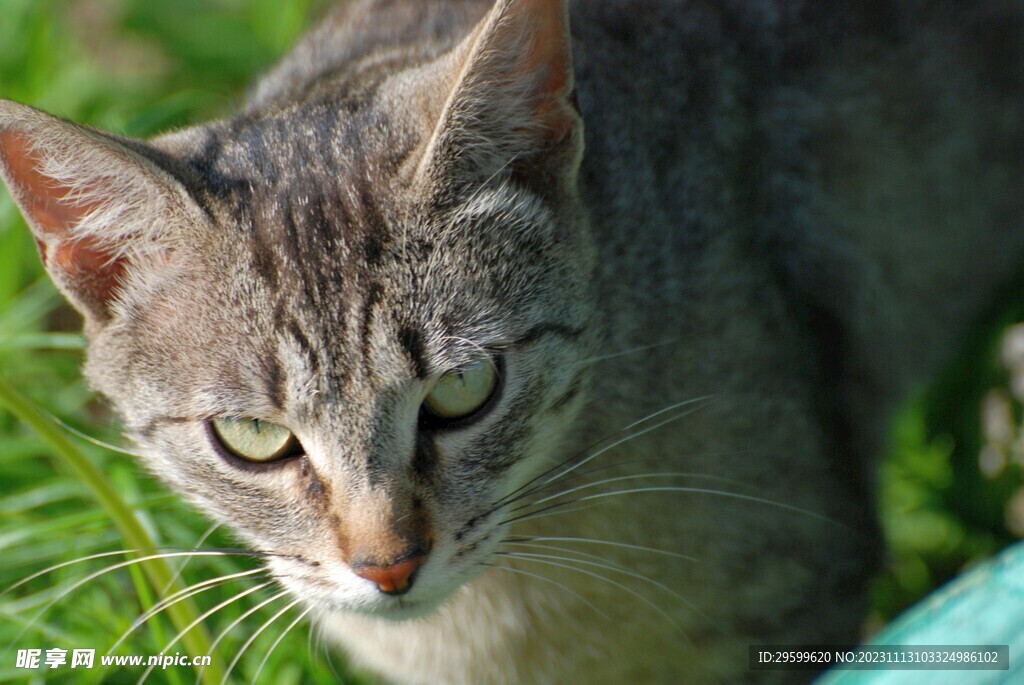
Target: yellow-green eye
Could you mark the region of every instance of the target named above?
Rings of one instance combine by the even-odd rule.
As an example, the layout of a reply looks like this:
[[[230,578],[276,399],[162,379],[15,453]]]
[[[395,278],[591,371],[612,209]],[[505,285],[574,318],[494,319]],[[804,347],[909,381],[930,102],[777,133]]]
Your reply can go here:
[[[498,376],[493,362],[488,359],[469,364],[458,370],[447,373],[436,383],[425,400],[424,405],[431,414],[442,419],[457,419],[470,415],[484,406],[496,388]]]
[[[297,443],[291,431],[279,425],[258,419],[242,418],[217,418],[212,420],[212,426],[217,438],[226,449],[238,457],[255,462],[269,462],[291,453]]]

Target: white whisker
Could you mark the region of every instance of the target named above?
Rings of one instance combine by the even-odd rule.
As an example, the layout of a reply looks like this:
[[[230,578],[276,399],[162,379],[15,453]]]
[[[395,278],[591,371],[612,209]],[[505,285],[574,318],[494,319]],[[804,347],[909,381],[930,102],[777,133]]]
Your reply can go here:
[[[637,474],[614,477],[583,484],[548,496],[523,506],[525,507],[541,505],[564,496],[612,483],[634,480],[638,480],[654,478],[691,478],[718,481],[740,486],[742,483],[732,479],[722,478],[716,476],[689,472],[658,472],[646,474]]]
[[[551,559],[571,563],[577,563],[627,575],[648,583],[660,589],[686,605],[693,611],[697,611],[691,602],[666,585],[620,564],[608,561],[598,556],[554,546],[536,545],[531,545],[532,547],[565,552],[582,556],[589,557],[589,559],[584,559],[553,554],[543,554],[532,552],[513,552],[516,556],[521,558],[525,556]]]
[[[307,653],[311,655],[315,654],[315,634],[316,634],[322,631],[322,625],[317,625],[314,620],[310,622],[310,627],[307,633]]]
[[[546,484],[565,477],[570,473],[605,453],[629,441],[642,436],[685,417],[693,413],[703,407],[697,407],[672,416],[618,439],[596,451],[562,471],[547,478],[544,482]],[[676,409],[699,402],[710,399],[712,396],[704,396],[677,403],[653,413],[626,426],[622,431],[628,431],[645,423],[656,417]]]
[[[45,568],[26,577],[6,588],[0,594],[0,598],[9,593],[42,576],[65,567],[97,559],[133,553],[139,551],[132,549],[117,550],[93,554],[62,562]]]
[[[251,681],[251,685],[256,685],[259,676],[269,659],[271,655],[278,646],[292,629],[312,611],[313,607],[311,606],[303,611],[292,621],[272,644],[259,664],[255,672]]]
[[[0,598],[9,593],[42,576],[65,567],[97,559],[127,554],[141,553],[150,550],[128,549],[116,550],[88,555],[49,566],[26,577],[6,588],[0,594]],[[181,550],[169,548],[167,553],[184,553],[188,554],[195,552],[215,551],[224,556],[234,555],[241,556],[260,556],[259,554],[245,550]],[[158,558],[158,555],[150,558]]]
[[[182,561],[180,566],[163,589],[161,594],[166,594],[177,581],[183,573],[185,568],[191,560],[191,558],[187,558]],[[208,528],[195,543],[192,547],[199,550],[209,537],[220,527],[221,523],[215,523]]]
[[[96,438],[73,427],[54,415],[44,410],[45,415],[54,423],[66,431],[87,442],[96,446],[103,448],[112,452],[140,459],[146,459],[147,455],[137,452],[105,442]]]
[[[651,608],[667,620],[675,627],[685,634],[680,625],[660,607],[649,599],[636,591],[603,575],[567,564],[545,558],[541,555],[536,555],[527,553],[499,552],[499,554],[526,561],[530,561],[562,568],[586,575],[605,582],[633,596]]]
[[[262,633],[265,630],[287,612],[300,603],[301,599],[295,599],[277,612],[253,633],[241,647],[229,665],[220,684],[221,685],[226,685],[231,672],[237,664],[245,652]]]
[[[518,542],[510,542],[506,544],[512,544],[540,549],[557,551],[597,560],[597,562],[590,562],[572,557],[565,557],[557,555],[543,555],[549,558],[569,562],[574,561],[622,573],[649,583],[668,593],[684,604],[696,614],[713,626],[715,622],[702,612],[690,601],[674,590],[660,582],[641,574],[630,568],[618,563],[612,562],[603,557],[589,553],[559,546]],[[689,560],[694,560],[689,557],[683,557]]]
[[[590,501],[615,496],[630,494],[665,492],[704,494],[714,496],[729,498],[765,505],[797,513],[854,532],[850,527],[821,514],[796,506],[764,498],[726,491],[684,486],[651,486],[649,487],[635,488],[587,495],[571,501],[576,502]]]
[[[161,558],[171,558],[190,555],[201,556],[233,556],[234,554],[221,552],[207,551],[191,551],[189,552],[176,552],[147,555],[108,566],[87,576],[83,579],[76,582],[48,602],[24,627],[11,643],[12,646],[23,636],[25,632],[51,608],[58,602],[82,586],[106,574],[125,567],[151,560]],[[20,585],[28,581],[21,581]]]
[[[580,365],[584,365],[591,364],[619,357],[650,350],[665,346],[678,342],[678,337],[650,344],[635,347],[620,351],[596,356],[581,360]]]
[[[195,584],[188,586],[157,602],[132,623],[126,631],[109,649],[107,654],[113,653],[133,632],[150,619],[178,602],[186,600],[205,591],[232,581],[265,571],[263,569],[255,569],[204,580]]]
[[[250,608],[238,617],[222,630],[210,645],[209,652],[211,655],[215,653],[215,649],[227,634],[244,620],[272,602],[276,601],[289,594],[288,590],[284,590],[273,595],[269,598]],[[196,685],[199,685],[205,666],[201,666],[197,674]]]
[[[274,581],[267,581],[258,585],[254,586],[234,595],[211,608],[200,615],[179,632],[160,650],[165,653],[187,633],[203,621],[225,607],[253,593],[272,585]],[[149,666],[137,682],[137,685],[141,685],[155,668],[155,664]],[[114,648],[111,649],[108,654],[112,652]]]
[[[317,616],[310,624],[310,629],[308,635],[309,655],[317,654],[322,657],[329,667],[337,682],[341,683],[345,682],[345,678],[341,676],[333,659],[333,654],[328,650],[326,642],[324,638],[326,629],[324,623],[314,623],[321,616]]]
[[[566,459],[531,479],[511,492],[500,498],[482,515],[488,515],[503,506],[541,492],[552,483],[556,482],[606,452],[626,442],[684,417],[697,410],[693,409],[679,414],[640,431],[627,435],[575,462],[576,456]],[[611,435],[597,442],[595,446],[600,445],[610,439],[670,411],[698,402],[710,399],[714,396],[708,395],[675,403],[634,421]],[[534,484],[541,481],[539,485]]]
[[[538,510],[531,511],[504,519],[497,524],[500,525],[509,525],[513,523],[521,521],[532,520],[546,516],[569,513],[583,510],[596,505],[576,506],[572,506],[578,503],[575,499],[571,501],[559,502],[551,504]]]
[[[578,599],[606,620],[611,620],[609,616],[580,594],[573,590],[568,586],[555,580],[542,575],[501,564],[494,564],[484,563],[485,566],[511,572],[516,573],[552,584]]]
[[[614,541],[577,537],[553,536],[532,536],[527,540],[536,541],[577,542],[591,544],[612,546],[627,549],[674,557],[688,561],[699,562],[698,558],[683,554],[662,549]],[[518,540],[509,540],[508,542],[521,542]]]

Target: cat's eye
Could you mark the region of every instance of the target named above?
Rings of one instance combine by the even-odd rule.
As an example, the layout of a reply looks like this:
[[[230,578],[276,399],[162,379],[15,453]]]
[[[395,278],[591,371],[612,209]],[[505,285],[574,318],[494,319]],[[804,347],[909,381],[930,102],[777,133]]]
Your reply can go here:
[[[498,383],[498,373],[492,360],[487,359],[471,363],[461,368],[445,374],[433,387],[424,402],[424,408],[434,417],[444,420],[455,420],[468,417],[483,408],[494,393]]]
[[[249,418],[215,418],[211,422],[214,435],[223,447],[232,454],[248,461],[264,463],[273,461],[296,453],[298,443],[291,431],[277,424],[262,420]]]

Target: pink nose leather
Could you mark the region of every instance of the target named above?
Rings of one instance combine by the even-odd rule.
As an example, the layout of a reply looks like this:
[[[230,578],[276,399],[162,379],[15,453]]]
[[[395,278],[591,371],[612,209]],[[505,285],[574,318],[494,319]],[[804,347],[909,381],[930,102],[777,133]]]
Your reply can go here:
[[[410,557],[391,565],[378,565],[358,564],[353,566],[353,571],[359,576],[376,584],[381,592],[390,595],[400,595],[405,593],[411,588],[413,575],[416,570],[426,559],[424,554]]]

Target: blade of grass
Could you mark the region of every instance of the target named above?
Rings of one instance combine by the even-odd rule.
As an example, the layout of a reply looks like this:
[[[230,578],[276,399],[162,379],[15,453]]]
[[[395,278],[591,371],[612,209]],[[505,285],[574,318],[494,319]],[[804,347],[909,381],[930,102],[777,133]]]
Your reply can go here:
[[[134,565],[128,569],[142,603],[144,611],[154,606],[157,601],[138,566]],[[157,616],[156,620],[150,621],[149,626],[157,645],[166,644],[167,638],[161,619]],[[165,671],[164,676],[168,678],[169,685],[185,685],[181,675],[176,669]]]
[[[81,334],[48,332],[50,333],[35,333],[15,335],[9,338],[0,339],[0,350],[83,350],[85,346],[84,338]]]
[[[114,522],[128,547],[138,550],[154,550],[156,545],[130,508],[104,475],[63,433],[60,429],[4,379],[0,377],[0,404],[35,432],[86,484]],[[211,642],[210,636],[203,626],[197,626],[182,638],[182,644],[192,655],[211,655],[213,661],[201,674],[202,682],[211,685],[220,682],[223,677],[223,665],[209,650]],[[142,563],[151,588],[158,592],[169,586],[176,590],[181,586],[172,582],[173,572],[168,563],[160,558]],[[174,603],[166,612],[176,630],[182,630],[199,615],[192,601]]]

